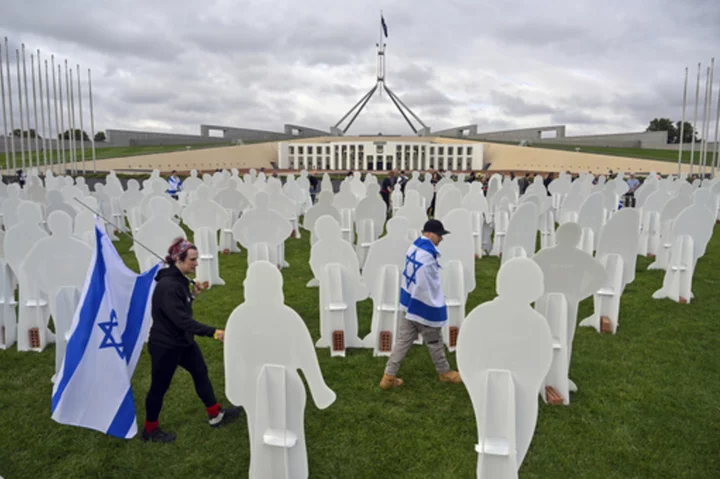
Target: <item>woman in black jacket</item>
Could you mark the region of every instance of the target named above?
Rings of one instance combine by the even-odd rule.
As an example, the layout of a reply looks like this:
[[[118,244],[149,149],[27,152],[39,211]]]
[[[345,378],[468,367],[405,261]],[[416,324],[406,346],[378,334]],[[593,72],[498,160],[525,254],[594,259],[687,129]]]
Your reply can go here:
[[[146,419],[142,436],[144,441],[163,442],[174,442],[176,434],[162,431],[159,427],[159,416],[164,396],[169,387],[176,369],[179,365],[190,373],[194,382],[196,392],[207,408],[210,427],[218,427],[238,417],[240,413],[239,408],[222,408],[217,401],[208,376],[208,371],[201,351],[193,336],[212,337],[220,341],[224,341],[224,331],[203,324],[193,319],[192,312],[192,303],[195,297],[202,289],[199,285],[194,285],[192,294],[190,290],[190,281],[185,275],[194,272],[197,265],[198,253],[196,247],[182,238],[176,238],[171,245],[165,260],[169,266],[159,271],[155,279],[157,283],[152,298],[152,315],[153,321],[147,346],[151,357],[152,371],[151,386],[146,399]]]

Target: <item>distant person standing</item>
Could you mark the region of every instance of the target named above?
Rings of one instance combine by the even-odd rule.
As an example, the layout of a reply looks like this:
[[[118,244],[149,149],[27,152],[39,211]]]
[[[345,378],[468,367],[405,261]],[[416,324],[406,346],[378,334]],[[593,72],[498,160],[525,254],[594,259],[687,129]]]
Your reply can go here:
[[[168,180],[168,194],[172,197],[177,200],[179,191],[181,191],[182,187],[182,180],[178,176],[176,170],[173,170],[169,179]]]
[[[390,196],[396,183],[395,171],[391,170],[386,178],[382,180],[380,194],[386,204],[388,211],[390,207]]]
[[[629,189],[627,193],[629,195],[630,195],[634,196],[635,191],[639,188],[640,184],[640,182],[635,176],[635,174],[631,174],[629,179],[626,182]]]
[[[385,390],[402,385],[404,381],[396,376],[401,364],[417,337],[421,334],[429,351],[441,382],[462,383],[461,374],[451,369],[446,357],[442,334],[442,328],[447,321],[447,309],[440,279],[440,267],[437,259],[439,255],[437,247],[448,232],[439,220],[430,220],[425,223],[421,237],[416,240],[407,252],[405,266],[401,280],[400,305],[403,311],[398,321],[397,337],[380,383],[380,387]]]
[[[18,182],[21,188],[24,188],[26,181],[26,177],[25,173],[23,169],[18,169],[17,172]]]

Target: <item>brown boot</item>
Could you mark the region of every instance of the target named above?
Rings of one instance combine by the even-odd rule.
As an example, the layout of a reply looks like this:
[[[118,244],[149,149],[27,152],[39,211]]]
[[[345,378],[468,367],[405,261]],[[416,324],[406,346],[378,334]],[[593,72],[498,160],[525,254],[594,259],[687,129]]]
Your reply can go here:
[[[404,384],[402,379],[386,374],[384,374],[382,379],[379,385],[382,390],[388,390],[394,387],[398,387]]]
[[[453,383],[458,384],[463,383],[460,374],[456,371],[452,370],[445,373],[439,375],[439,380],[442,382]]]

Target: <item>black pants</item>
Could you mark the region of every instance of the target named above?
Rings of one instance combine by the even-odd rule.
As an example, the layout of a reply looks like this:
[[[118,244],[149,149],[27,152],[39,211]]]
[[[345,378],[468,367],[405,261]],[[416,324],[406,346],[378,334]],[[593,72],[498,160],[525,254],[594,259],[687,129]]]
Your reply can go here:
[[[217,402],[208,374],[208,370],[201,351],[196,342],[192,346],[170,349],[148,343],[148,348],[151,358],[151,386],[146,399],[146,419],[151,422],[157,421],[161,410],[164,396],[169,388],[177,366],[181,366],[190,373],[194,382],[196,392],[206,407],[214,406]]]

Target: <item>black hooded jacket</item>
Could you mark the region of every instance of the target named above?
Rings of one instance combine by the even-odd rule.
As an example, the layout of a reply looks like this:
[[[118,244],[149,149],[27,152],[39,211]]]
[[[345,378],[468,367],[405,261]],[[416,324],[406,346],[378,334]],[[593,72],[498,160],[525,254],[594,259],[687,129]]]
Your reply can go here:
[[[195,335],[211,337],[215,334],[216,328],[208,326],[194,320],[192,316],[192,307],[193,297],[189,288],[190,282],[175,265],[171,265],[159,271],[155,279],[157,283],[152,298],[152,314],[153,322],[150,332],[149,343],[168,348],[176,348],[189,346],[193,344]]]

